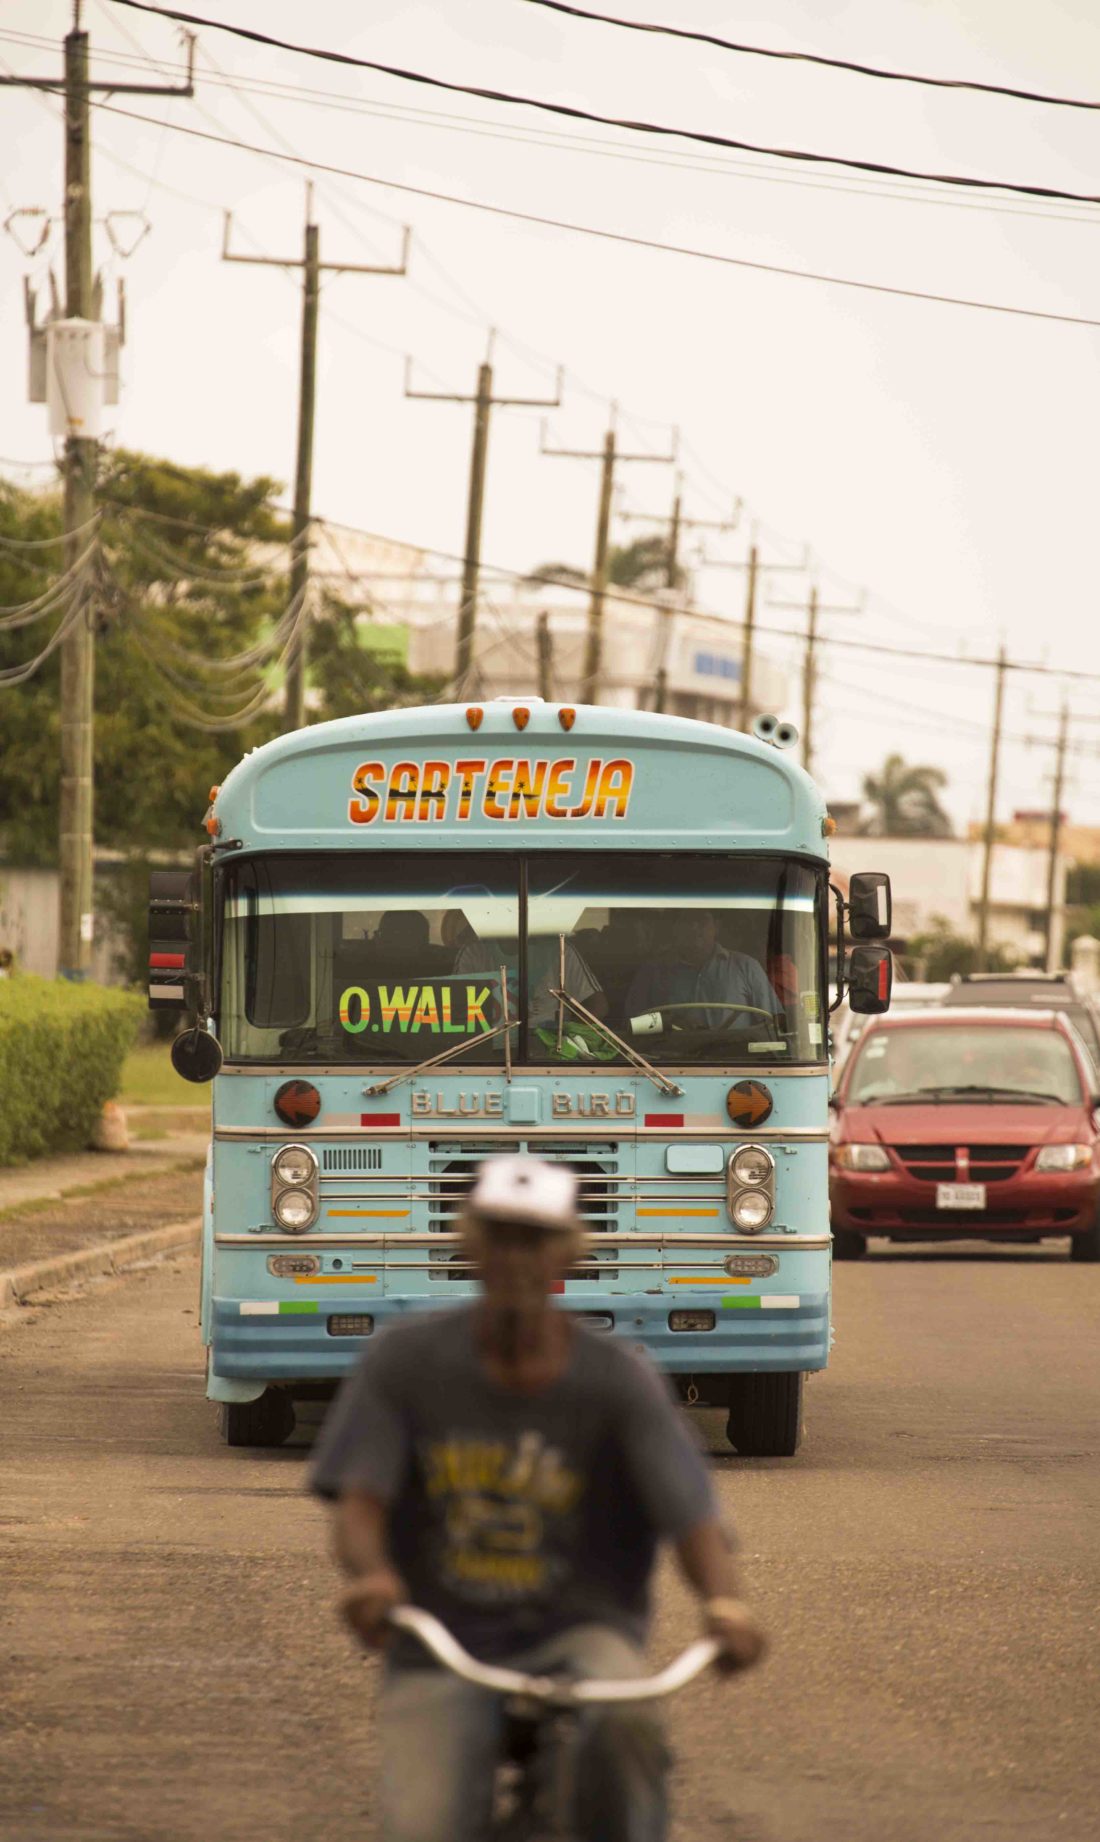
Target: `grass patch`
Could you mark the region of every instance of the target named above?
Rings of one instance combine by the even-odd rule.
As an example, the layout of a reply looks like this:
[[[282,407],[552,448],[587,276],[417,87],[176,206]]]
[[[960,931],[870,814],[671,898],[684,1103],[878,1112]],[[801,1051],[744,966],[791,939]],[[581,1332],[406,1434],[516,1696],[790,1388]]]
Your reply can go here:
[[[150,1170],[135,1170],[94,1182],[66,1188],[48,1196],[29,1199],[0,1211],[0,1224],[16,1218],[56,1209],[63,1203],[95,1198],[106,1192],[125,1187],[137,1182],[199,1171],[205,1168],[205,1159],[188,1158]]]
[[[183,1107],[209,1107],[210,1088],[183,1080],[172,1066],[167,1042],[137,1046],[127,1056],[123,1066],[119,1098],[123,1104]]]

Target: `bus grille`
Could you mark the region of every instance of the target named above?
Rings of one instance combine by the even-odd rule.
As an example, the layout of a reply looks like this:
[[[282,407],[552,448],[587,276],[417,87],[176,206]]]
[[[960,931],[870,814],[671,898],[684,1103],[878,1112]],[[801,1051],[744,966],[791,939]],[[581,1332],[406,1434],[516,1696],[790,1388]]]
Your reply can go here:
[[[578,1177],[578,1209],[587,1230],[594,1234],[613,1230],[617,1223],[617,1185],[613,1180],[619,1169],[619,1145],[563,1140],[528,1144],[523,1141],[469,1143],[457,1146],[452,1142],[432,1142],[429,1146],[429,1187],[428,1224],[430,1232],[455,1232],[460,1212],[481,1163],[489,1156],[525,1153],[568,1165]],[[469,1276],[462,1264],[462,1254],[442,1254],[436,1258],[456,1268],[453,1273],[437,1275],[461,1279]],[[598,1279],[598,1271],[573,1273],[572,1277]]]
[[[322,1155],[322,1171],[337,1173],[380,1171],[382,1167],[382,1152],[380,1146],[323,1148]]]

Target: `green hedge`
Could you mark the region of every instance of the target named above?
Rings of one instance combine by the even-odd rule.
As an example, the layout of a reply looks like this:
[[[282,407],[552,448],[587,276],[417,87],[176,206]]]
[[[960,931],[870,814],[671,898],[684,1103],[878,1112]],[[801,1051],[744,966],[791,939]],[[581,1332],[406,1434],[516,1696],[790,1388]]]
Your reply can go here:
[[[117,1092],[123,1061],[135,1038],[145,1008],[141,996],[123,991],[20,974],[0,981],[0,1165],[18,1163],[43,1154],[85,1148],[104,1103]]]

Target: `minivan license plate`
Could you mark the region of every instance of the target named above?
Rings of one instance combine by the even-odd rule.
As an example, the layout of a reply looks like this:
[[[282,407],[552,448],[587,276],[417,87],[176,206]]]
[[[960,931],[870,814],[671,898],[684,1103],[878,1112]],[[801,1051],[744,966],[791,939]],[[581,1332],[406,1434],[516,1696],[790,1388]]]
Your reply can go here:
[[[937,1207],[941,1209],[970,1210],[984,1210],[986,1206],[986,1186],[982,1184],[956,1184],[942,1183],[937,1185]]]

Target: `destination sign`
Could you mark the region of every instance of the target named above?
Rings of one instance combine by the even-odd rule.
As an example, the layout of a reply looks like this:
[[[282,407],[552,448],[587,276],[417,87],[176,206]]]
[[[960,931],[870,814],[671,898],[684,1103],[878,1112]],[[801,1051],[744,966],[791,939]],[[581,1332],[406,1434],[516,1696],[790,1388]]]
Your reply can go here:
[[[356,825],[403,823],[545,820],[625,820],[634,780],[634,763],[626,758],[613,759],[564,757],[552,760],[483,757],[448,761],[361,762],[354,771],[347,818]]]
[[[339,1017],[342,1028],[351,1035],[365,1033],[458,1036],[476,1036],[488,1033],[493,1026],[485,1011],[493,996],[493,987],[475,982],[434,980],[427,982],[403,984],[374,982],[346,987],[339,998]]]

